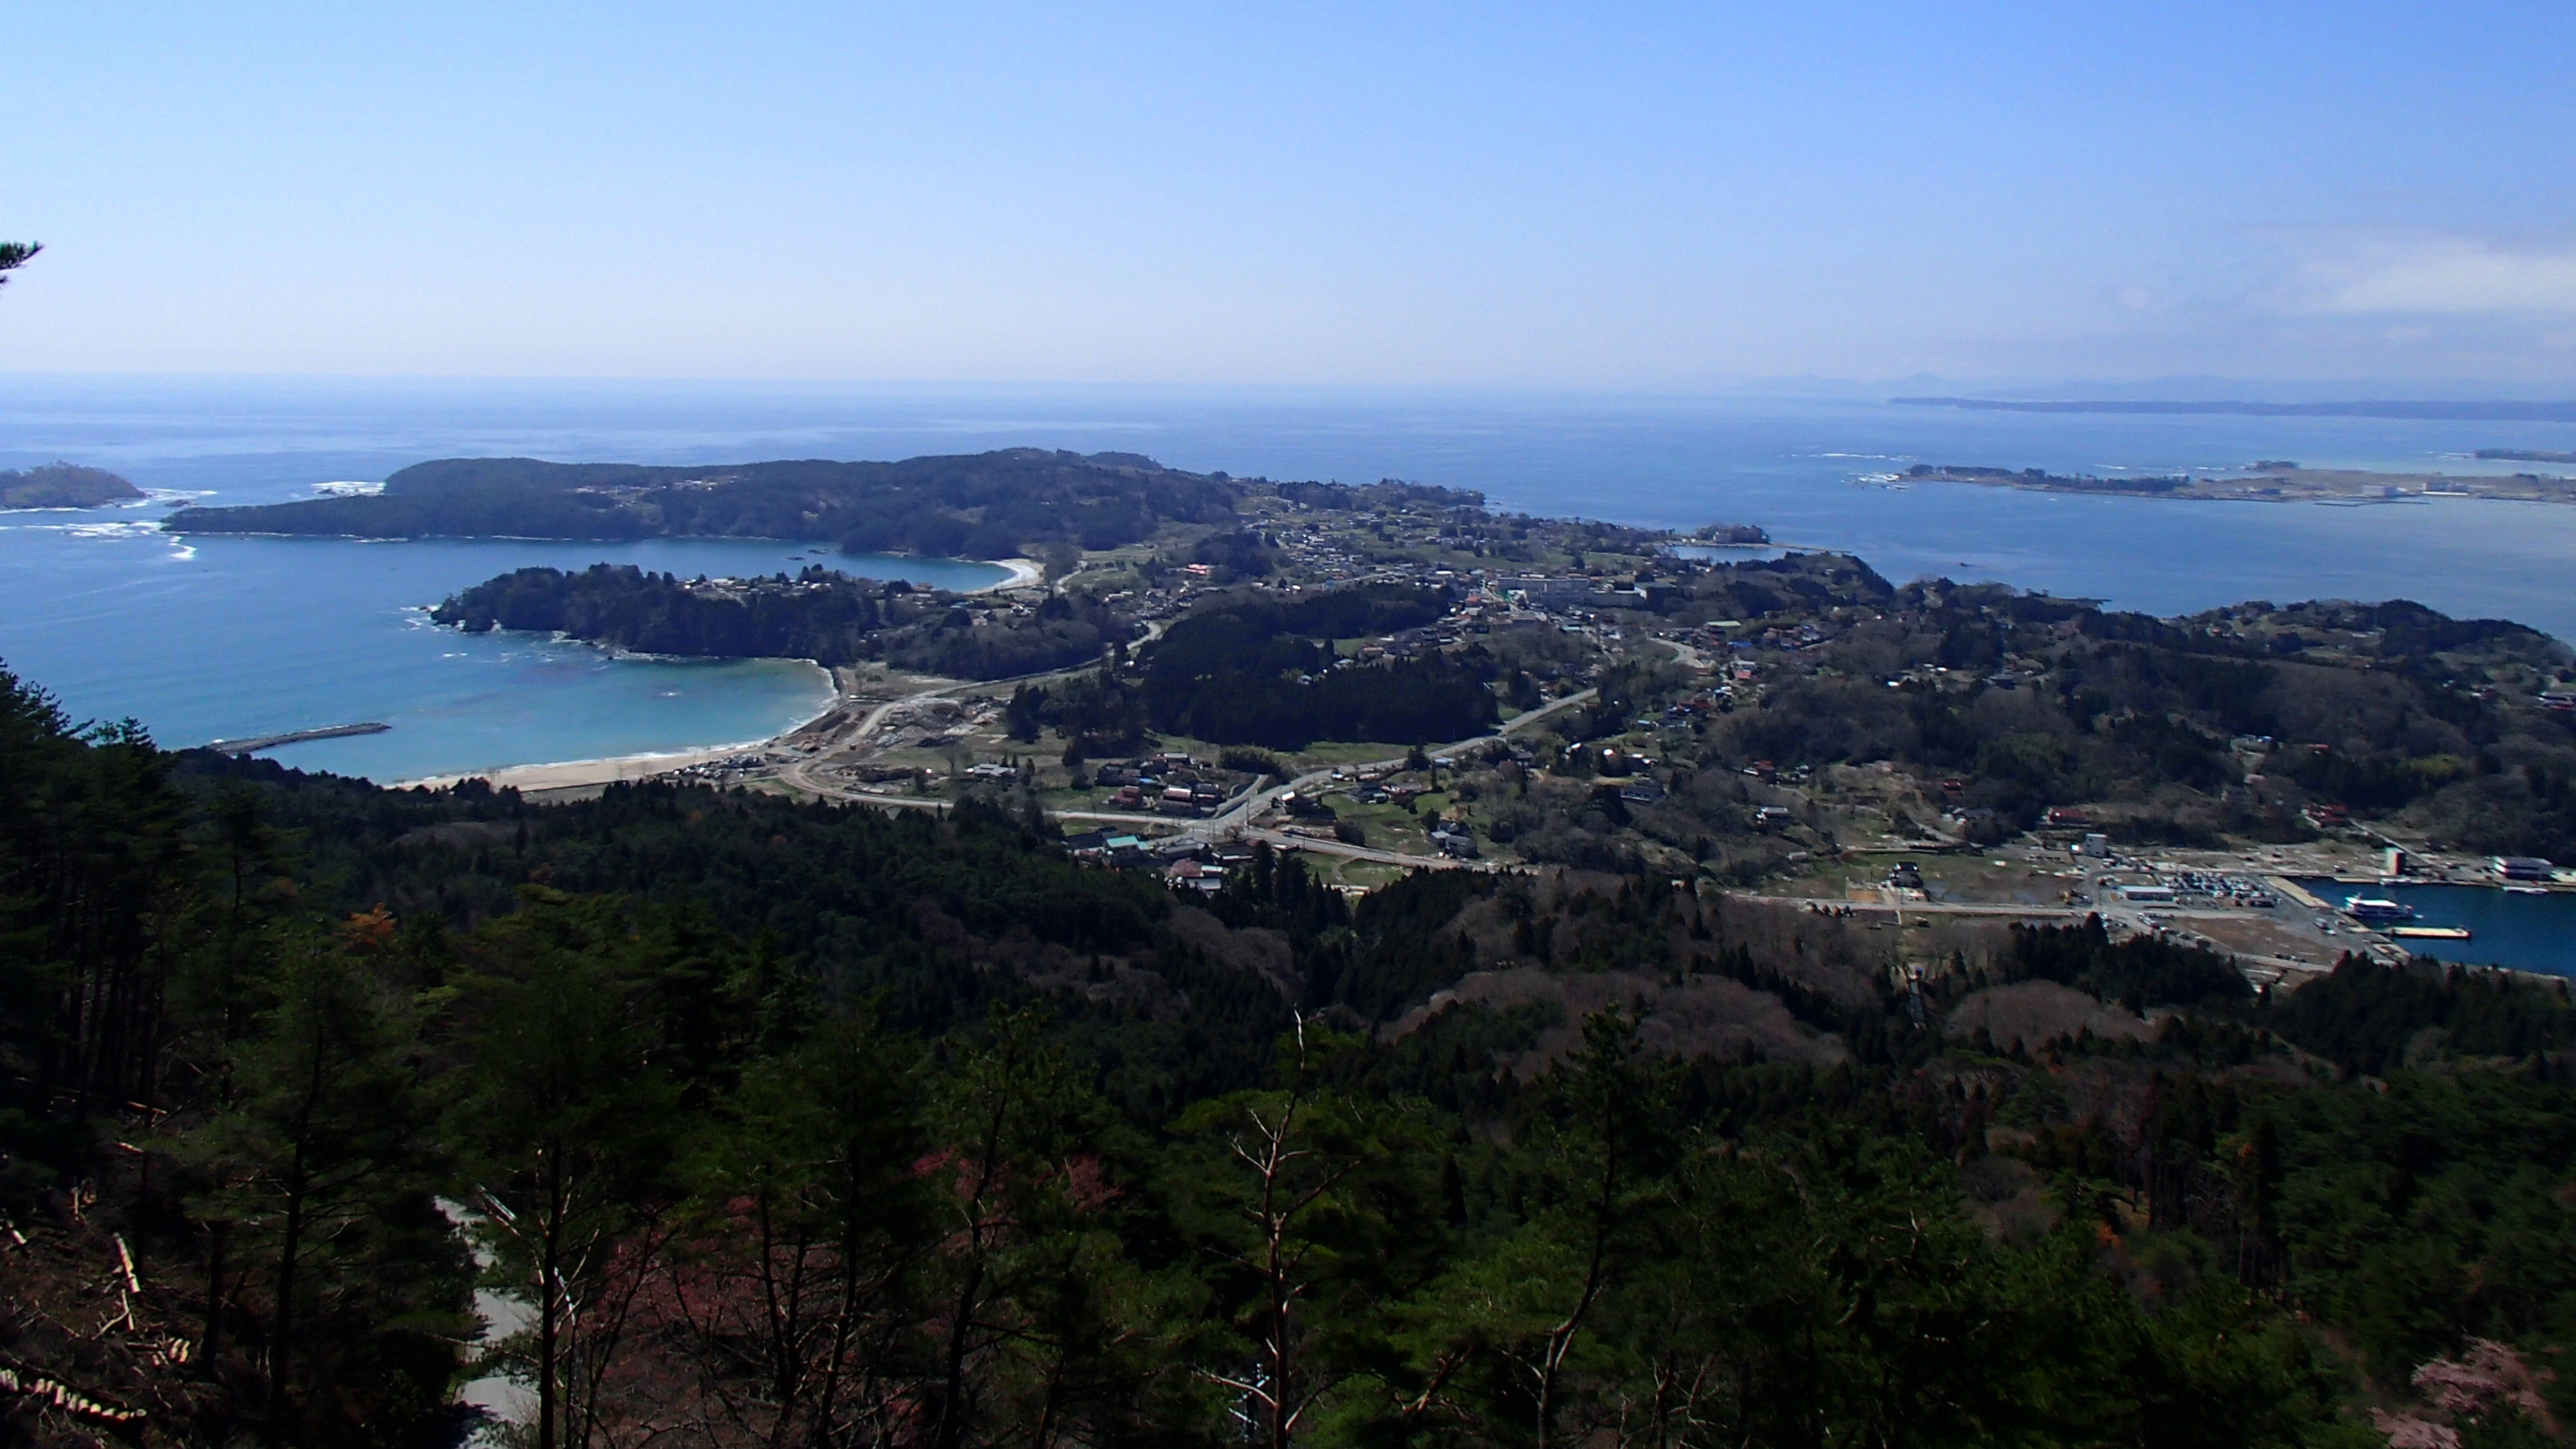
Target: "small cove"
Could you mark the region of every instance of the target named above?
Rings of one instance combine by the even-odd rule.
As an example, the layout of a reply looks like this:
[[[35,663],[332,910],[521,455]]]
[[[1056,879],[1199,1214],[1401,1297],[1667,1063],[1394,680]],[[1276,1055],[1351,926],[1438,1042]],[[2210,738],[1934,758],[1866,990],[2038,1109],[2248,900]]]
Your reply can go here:
[[[268,754],[283,764],[390,781],[512,765],[671,751],[765,738],[817,713],[832,695],[826,671],[802,661],[626,658],[587,645],[522,634],[467,635],[431,624],[424,607],[488,576],[535,564],[574,569],[605,561],[687,576],[790,573],[809,564],[957,589],[988,585],[1005,573],[989,563],[842,555],[828,545],[766,540],[662,539],[623,543],[511,540],[372,541],[167,535],[126,509],[0,516],[0,660],[54,693],[74,719],[138,719],[170,747],[371,719],[393,726],[386,733],[289,745]]]

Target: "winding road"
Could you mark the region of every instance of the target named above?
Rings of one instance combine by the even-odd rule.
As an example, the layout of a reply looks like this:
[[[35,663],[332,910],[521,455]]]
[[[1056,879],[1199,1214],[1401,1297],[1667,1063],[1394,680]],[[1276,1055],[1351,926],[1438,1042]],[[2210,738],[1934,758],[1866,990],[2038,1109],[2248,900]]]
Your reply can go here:
[[[1185,823],[1184,835],[1205,842],[1240,834],[1272,845],[1379,862],[1442,869],[1499,869],[1493,863],[1438,856],[1418,856],[1273,831],[1249,830],[1250,819],[1282,794],[1313,789],[1344,773],[1402,766],[1403,755],[1384,760],[1343,764],[1308,772],[1276,787],[1265,788],[1266,777],[1259,778],[1210,816]],[[1076,673],[1093,666],[1085,665],[956,687],[925,690],[879,704],[849,732],[805,756],[781,766],[777,778],[786,786],[813,796],[898,809],[946,810],[954,803],[948,800],[883,795],[822,778],[816,773],[828,763],[863,746],[898,708],[938,699],[965,696]],[[1428,755],[1445,756],[1497,743],[1532,724],[1596,698],[1598,690],[1586,688],[1510,718],[1488,734],[1425,750]],[[1138,813],[1064,810],[1051,812],[1057,819],[1109,824],[1172,824],[1172,817]],[[1148,623],[1147,643],[1161,634],[1160,620]]]

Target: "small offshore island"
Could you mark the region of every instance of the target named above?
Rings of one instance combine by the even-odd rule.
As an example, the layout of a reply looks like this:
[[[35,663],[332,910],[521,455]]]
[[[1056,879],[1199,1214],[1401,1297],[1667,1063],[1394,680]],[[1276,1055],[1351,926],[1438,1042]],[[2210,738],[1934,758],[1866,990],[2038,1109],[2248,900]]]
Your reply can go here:
[[[22,470],[0,470],[0,509],[85,509],[146,498],[147,494],[123,477],[104,470],[63,462]]]
[[[1977,465],[1913,465],[1902,476],[1905,480],[1959,482],[2046,492],[2150,498],[2274,502],[2381,503],[2444,497],[2576,503],[2576,478],[2525,472],[2507,476],[2303,468],[2294,461],[2267,460],[2254,463],[2238,475],[2060,475],[2036,468],[2014,469]],[[2477,456],[2575,462],[2566,455],[2541,455],[2482,449]]]

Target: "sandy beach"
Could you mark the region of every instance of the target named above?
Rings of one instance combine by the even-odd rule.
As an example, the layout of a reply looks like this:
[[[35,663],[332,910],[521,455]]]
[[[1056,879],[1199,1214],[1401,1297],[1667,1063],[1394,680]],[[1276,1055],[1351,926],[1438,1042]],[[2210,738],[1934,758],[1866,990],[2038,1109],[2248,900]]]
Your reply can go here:
[[[1011,571],[1006,578],[965,592],[978,593],[1030,586],[1041,583],[1045,577],[1043,565],[1037,561],[1025,558],[989,560]]]
[[[695,764],[765,751],[774,741],[765,740],[731,745],[670,752],[639,754],[587,760],[531,764],[400,781],[395,788],[448,788],[466,779],[481,778],[497,788],[514,788],[528,793],[646,779]]]
[[[817,715],[768,739],[685,750],[511,766],[399,781],[396,788],[448,788],[466,779],[481,778],[497,788],[513,788],[530,793],[583,788],[650,778],[697,764],[766,751],[813,727],[847,702],[846,683],[836,671],[834,698]],[[1045,581],[1044,565],[1033,559],[1013,558],[990,561],[1010,571],[1005,578],[966,592],[980,593],[1037,585]]]
[[[565,761],[525,764],[398,781],[394,788],[449,788],[465,779],[483,778],[496,788],[513,788],[529,793],[571,789],[647,779],[691,766],[739,756],[762,754],[825,722],[848,703],[853,677],[842,669],[829,670],[833,688],[830,697],[814,715],[768,738],[684,749]]]

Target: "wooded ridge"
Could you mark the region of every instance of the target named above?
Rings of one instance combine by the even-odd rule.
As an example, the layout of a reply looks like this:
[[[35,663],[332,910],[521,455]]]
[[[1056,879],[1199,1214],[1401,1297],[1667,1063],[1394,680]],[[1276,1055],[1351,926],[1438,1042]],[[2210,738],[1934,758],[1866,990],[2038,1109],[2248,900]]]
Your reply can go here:
[[[2358,963],[2276,1000],[2205,951],[2075,927],[1949,926],[1900,942],[1861,923],[1615,873],[1419,874],[1351,900],[1294,859],[1256,851],[1213,896],[1078,863],[1008,794],[939,819],[659,783],[543,809],[486,786],[397,791],[75,727],[31,684],[0,679],[0,1272],[0,1422],[18,1443],[446,1444],[460,1434],[459,1379],[506,1372],[533,1393],[530,1443],[1231,1444],[2317,1444],[2553,1442],[2575,1405],[2560,1367],[2576,1303],[2576,1020],[2561,986]],[[469,1367],[476,1283],[525,1305],[528,1325]]]
[[[1133,453],[1076,454],[1023,447],[976,455],[913,458],[899,462],[778,461],[730,465],[565,464],[526,459],[451,459],[414,465],[390,476],[381,494],[304,500],[263,506],[189,508],[171,516],[173,531],[387,537],[530,537],[587,539],[706,536],[835,541],[852,552],[976,558],[1012,557],[1051,544],[1097,549],[1135,542],[1169,521],[1221,521],[1231,516],[1234,491],[1223,479],[1171,470]]]

